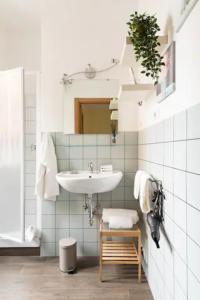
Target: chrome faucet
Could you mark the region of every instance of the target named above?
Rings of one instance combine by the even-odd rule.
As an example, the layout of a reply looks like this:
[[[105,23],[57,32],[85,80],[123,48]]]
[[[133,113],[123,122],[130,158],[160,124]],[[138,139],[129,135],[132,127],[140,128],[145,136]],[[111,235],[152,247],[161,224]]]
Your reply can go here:
[[[94,166],[92,162],[89,162],[88,164],[88,168],[91,173],[93,173],[94,169]]]

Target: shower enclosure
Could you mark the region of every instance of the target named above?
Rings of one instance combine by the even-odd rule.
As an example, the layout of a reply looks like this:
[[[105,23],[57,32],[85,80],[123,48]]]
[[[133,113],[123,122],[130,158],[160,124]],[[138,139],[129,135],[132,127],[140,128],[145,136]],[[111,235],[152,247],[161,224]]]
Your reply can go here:
[[[0,72],[0,238],[5,238],[17,241],[24,241],[24,123],[23,76],[23,69],[21,68],[14,69]]]

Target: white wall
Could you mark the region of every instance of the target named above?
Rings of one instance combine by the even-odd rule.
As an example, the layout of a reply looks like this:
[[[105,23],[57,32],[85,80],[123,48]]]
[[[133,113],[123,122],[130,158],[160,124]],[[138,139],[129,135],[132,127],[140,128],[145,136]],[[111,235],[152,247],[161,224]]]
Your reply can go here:
[[[84,69],[89,62],[97,68],[105,67],[110,64],[111,57],[120,58],[124,40],[127,34],[127,27],[126,23],[129,18],[130,13],[136,9],[137,2],[130,0],[103,0],[99,1],[95,0],[86,0],[82,1],[76,0],[60,0],[59,2],[54,0],[47,0],[43,2],[42,25],[42,48],[41,63],[42,71],[42,101],[41,105],[42,123],[41,131],[63,131],[63,86],[59,83],[64,72],[71,73]],[[97,76],[103,78],[113,78],[108,72]]]
[[[119,101],[119,116],[118,127],[120,132],[125,131],[125,132],[136,131],[138,130],[138,108],[139,108],[137,103],[139,99],[135,98],[135,93],[131,92],[123,91],[121,94]]]
[[[22,31],[8,30],[0,32],[0,69],[3,70],[19,67],[23,67],[25,70],[29,70],[33,71],[40,70],[40,31]]]
[[[155,94],[148,98],[139,111],[139,127],[142,128],[166,118],[200,101],[199,83],[200,73],[200,58],[199,60],[200,47],[199,32],[195,29],[200,27],[200,21],[199,17],[200,13],[200,3],[199,1],[184,24],[180,31],[176,35],[175,30],[178,23],[181,6],[181,1],[174,1],[172,0],[164,2],[159,0],[153,1],[144,0],[140,2],[140,10],[143,11],[154,14],[158,17],[158,22],[161,27],[161,34],[169,33],[169,40],[176,39],[176,91],[166,99],[162,103],[158,104]]]

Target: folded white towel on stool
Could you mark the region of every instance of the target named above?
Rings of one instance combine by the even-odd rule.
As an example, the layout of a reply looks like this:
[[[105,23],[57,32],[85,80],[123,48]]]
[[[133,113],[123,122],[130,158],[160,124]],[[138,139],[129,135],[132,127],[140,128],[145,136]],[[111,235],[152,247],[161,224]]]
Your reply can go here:
[[[133,225],[137,223],[139,219],[138,214],[136,210],[123,209],[119,209],[108,208],[104,209],[103,210],[102,215],[102,219],[104,223],[109,223],[109,227],[117,229],[118,228],[129,228],[133,227]]]
[[[134,223],[134,221],[132,217],[130,216],[110,216],[109,219],[109,228],[114,229],[129,229],[133,227]]]

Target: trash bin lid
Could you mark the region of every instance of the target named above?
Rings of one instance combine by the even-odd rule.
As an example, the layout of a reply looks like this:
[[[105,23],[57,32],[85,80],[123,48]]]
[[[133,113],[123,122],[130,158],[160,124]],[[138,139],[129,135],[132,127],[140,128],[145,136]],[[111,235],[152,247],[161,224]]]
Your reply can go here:
[[[75,243],[76,245],[76,239],[74,238],[64,238],[60,240],[59,243],[60,247],[65,248],[67,248],[74,245]]]

